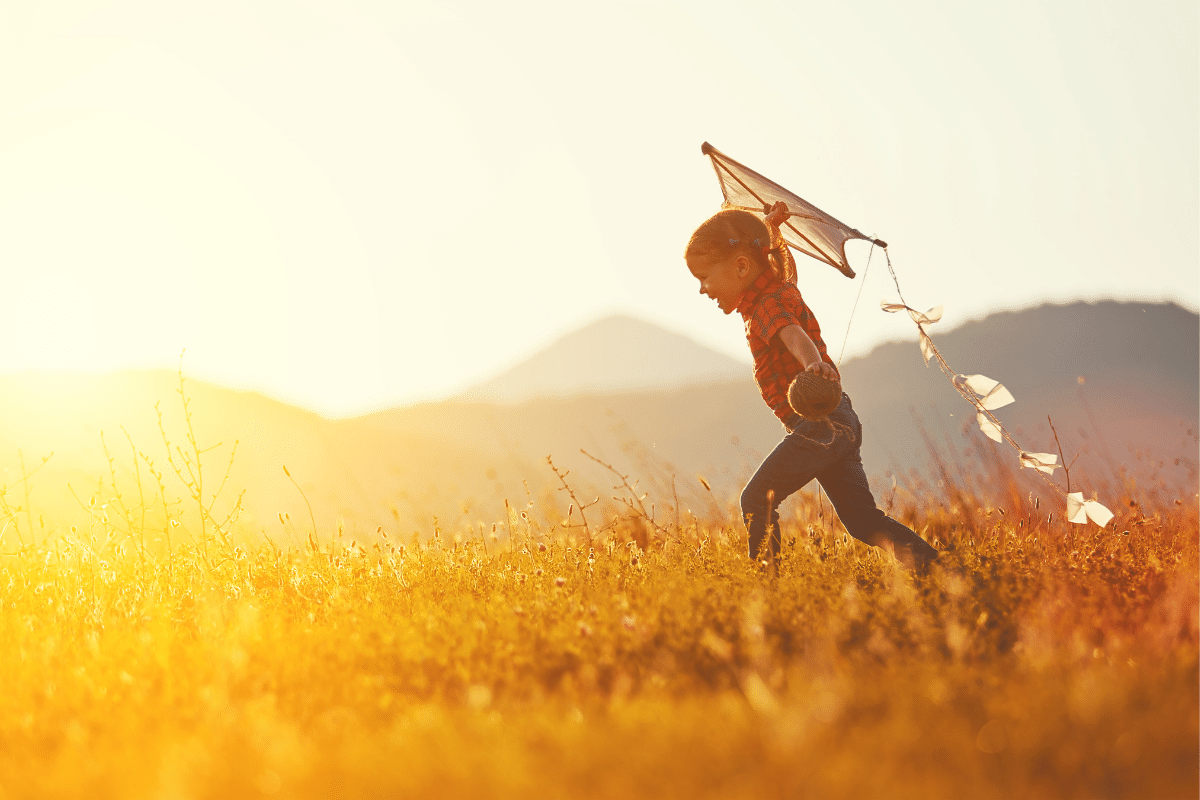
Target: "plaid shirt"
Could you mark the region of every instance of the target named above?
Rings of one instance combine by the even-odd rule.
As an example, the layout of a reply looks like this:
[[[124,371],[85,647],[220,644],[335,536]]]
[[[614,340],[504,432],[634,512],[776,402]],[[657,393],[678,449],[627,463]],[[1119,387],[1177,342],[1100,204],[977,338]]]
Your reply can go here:
[[[765,402],[790,431],[798,417],[788,402],[787,393],[791,382],[804,368],[800,361],[789,351],[778,335],[783,328],[793,324],[799,325],[813,342],[825,362],[836,368],[823,341],[818,321],[802,298],[797,287],[776,277],[773,273],[764,272],[740,299],[737,310],[744,319],[747,337],[753,358],[755,378]]]

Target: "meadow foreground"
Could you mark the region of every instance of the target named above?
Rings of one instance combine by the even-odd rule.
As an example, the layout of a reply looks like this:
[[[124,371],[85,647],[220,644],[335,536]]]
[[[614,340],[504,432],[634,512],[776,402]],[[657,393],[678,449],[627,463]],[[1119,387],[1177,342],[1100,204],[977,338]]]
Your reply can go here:
[[[497,536],[441,532],[426,543],[381,535],[369,545],[320,532],[301,547],[236,544],[217,535],[165,548],[162,527],[115,533],[95,507],[92,528],[7,552],[0,563],[0,676],[0,797],[717,797],[1174,798],[1197,794],[1197,513],[1192,499],[1167,515],[1126,510],[1104,530],[1008,513],[934,509],[919,530],[948,550],[930,576],[913,576],[834,529],[785,523],[781,568],[770,576],[741,555],[745,536],[732,517],[690,522],[646,541],[635,527],[616,526],[586,545],[579,529],[550,531],[514,513]]]

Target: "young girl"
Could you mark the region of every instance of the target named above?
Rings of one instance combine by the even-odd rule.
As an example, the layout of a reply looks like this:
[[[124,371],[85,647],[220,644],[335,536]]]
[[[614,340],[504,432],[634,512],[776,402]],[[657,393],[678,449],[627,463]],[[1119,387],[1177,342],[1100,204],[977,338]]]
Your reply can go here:
[[[755,377],[764,399],[786,428],[787,436],[759,467],[741,495],[741,510],[748,530],[750,558],[776,557],[780,548],[777,506],[815,478],[820,482],[849,533],[865,543],[889,550],[907,567],[925,568],[938,552],[907,527],[877,509],[860,460],[862,427],[845,392],[837,408],[824,420],[808,420],[795,413],[788,400],[788,386],[802,370],[840,381],[839,375],[821,337],[819,324],[797,290],[795,264],[777,229],[789,214],[785,203],[776,203],[764,220],[751,212],[724,209],[703,223],[691,237],[684,255],[690,271],[700,282],[700,292],[714,300],[726,315],[736,311],[743,317],[754,363]]]

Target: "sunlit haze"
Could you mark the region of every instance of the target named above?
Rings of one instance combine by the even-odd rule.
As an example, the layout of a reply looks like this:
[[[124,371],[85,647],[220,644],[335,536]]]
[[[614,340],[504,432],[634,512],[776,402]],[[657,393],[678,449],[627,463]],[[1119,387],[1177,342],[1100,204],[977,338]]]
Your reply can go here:
[[[1169,299],[1196,309],[1200,163],[1197,8],[1195,2],[956,4],[951,2],[487,4],[184,1],[7,3],[0,20],[0,259],[5,303],[0,318],[0,373],[177,366],[198,378],[257,391],[333,417],[445,397],[499,373],[564,334],[611,313],[631,314],[748,361],[741,324],[700,295],[680,256],[693,227],[719,208],[721,193],[700,145],[705,140],[854,227],[886,240],[906,299],[922,308],[945,304],[944,330],[995,310],[1080,299]],[[837,354],[866,272],[844,353],[860,356],[882,341],[913,337],[912,323],[878,309],[896,294],[881,253],[850,245],[859,278],[853,282],[817,261],[800,259],[800,286]]]

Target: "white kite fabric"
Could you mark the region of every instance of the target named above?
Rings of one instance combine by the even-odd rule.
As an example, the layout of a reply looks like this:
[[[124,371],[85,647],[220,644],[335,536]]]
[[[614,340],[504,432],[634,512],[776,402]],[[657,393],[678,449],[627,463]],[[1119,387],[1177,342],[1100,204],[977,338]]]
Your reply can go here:
[[[1067,495],[1067,516],[1070,522],[1083,523],[1090,519],[1101,527],[1105,526],[1114,516],[1112,512],[1095,500],[1085,500],[1081,492],[1074,492]]]
[[[706,142],[702,146],[702,153],[710,157],[724,196],[724,207],[765,214],[777,200],[786,203],[789,210],[789,219],[779,228],[784,241],[794,249],[828,264],[850,278],[855,278],[855,273],[848,263],[845,252],[845,242],[851,239],[863,239],[886,249],[886,243],[868,236],[842,223],[791,192],[717,150]]]

